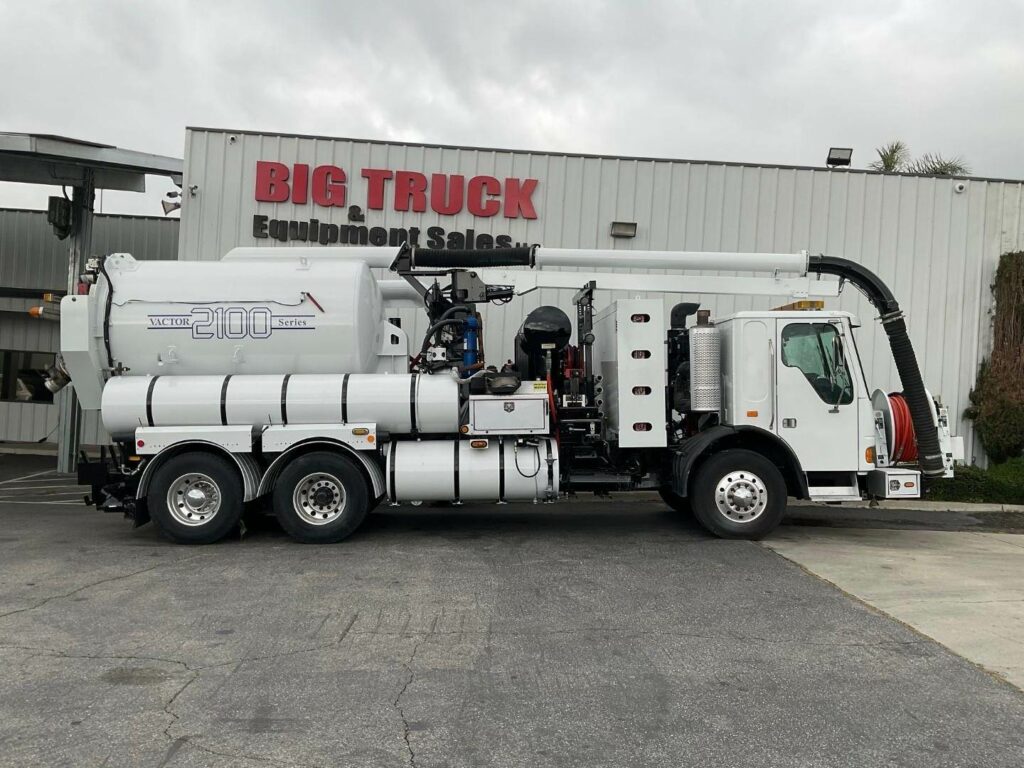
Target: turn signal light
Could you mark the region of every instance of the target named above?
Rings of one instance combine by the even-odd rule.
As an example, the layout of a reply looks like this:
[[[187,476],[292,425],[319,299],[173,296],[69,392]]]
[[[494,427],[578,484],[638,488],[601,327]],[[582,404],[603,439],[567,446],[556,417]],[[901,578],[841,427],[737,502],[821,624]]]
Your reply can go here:
[[[749,418],[757,418],[759,413],[758,410],[748,410],[745,415]]]
[[[463,434],[467,434],[469,430],[469,426],[467,425],[462,425],[460,428],[460,432]]]
[[[32,317],[38,318],[43,316],[44,306],[36,306],[32,307],[28,310],[28,314]]]
[[[865,449],[865,455],[864,453],[866,463],[873,464],[875,463],[875,450],[873,446]]]

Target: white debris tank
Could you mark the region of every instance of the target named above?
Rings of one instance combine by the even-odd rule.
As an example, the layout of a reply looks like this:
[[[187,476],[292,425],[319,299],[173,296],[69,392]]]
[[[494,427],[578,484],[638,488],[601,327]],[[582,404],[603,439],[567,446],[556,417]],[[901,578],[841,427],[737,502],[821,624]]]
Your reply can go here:
[[[101,359],[112,367],[121,366],[134,375],[181,376],[211,374],[324,374],[404,371],[407,344],[404,333],[387,322],[381,290],[364,261],[291,258],[223,260],[219,262],[137,261],[126,253],[108,256],[91,298],[90,329]]]

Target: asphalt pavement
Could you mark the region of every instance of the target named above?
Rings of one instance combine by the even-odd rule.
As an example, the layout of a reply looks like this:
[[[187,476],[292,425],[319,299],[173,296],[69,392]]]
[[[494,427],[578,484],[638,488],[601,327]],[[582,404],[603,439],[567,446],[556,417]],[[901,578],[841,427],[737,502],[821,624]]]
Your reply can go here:
[[[11,482],[35,469],[0,456],[0,765],[21,766],[681,766],[1020,766],[1024,761],[1024,698],[1019,690],[756,543],[713,540],[654,501],[577,502],[566,505],[477,505],[458,508],[383,508],[349,541],[325,547],[294,544],[272,522],[254,521],[244,535],[206,548],[166,544],[151,530],[73,503],[74,483],[51,473]],[[825,512],[794,509],[789,527],[831,526]],[[951,526],[985,525],[961,516]]]

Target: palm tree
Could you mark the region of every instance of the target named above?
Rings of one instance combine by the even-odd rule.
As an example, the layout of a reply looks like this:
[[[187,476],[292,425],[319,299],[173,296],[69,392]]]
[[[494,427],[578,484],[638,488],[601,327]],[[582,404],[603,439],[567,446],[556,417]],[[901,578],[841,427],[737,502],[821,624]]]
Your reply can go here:
[[[962,157],[958,156],[947,158],[938,153],[926,153],[908,166],[907,171],[911,173],[940,176],[961,176],[970,174],[971,170]]]
[[[923,175],[944,176],[968,175],[971,171],[969,166],[960,155],[948,159],[939,153],[926,153],[915,159],[911,158],[909,147],[902,140],[895,140],[876,149],[879,159],[869,164],[870,169],[888,173],[911,173]]]
[[[869,164],[869,168],[879,171],[893,173],[904,171],[910,162],[910,153],[909,148],[902,140],[895,140],[876,149],[879,159]]]

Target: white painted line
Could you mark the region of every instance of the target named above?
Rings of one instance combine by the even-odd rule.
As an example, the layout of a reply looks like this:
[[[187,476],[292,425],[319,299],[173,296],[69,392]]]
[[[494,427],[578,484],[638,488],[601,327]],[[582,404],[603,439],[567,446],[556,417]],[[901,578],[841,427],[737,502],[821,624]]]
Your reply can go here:
[[[43,471],[16,478],[9,479],[4,481],[0,481],[0,485],[5,485],[10,483],[14,483],[20,480],[26,480],[33,477],[36,477],[47,474],[56,473],[56,470],[46,470],[48,471]]]
[[[55,501],[61,501],[67,499],[80,499],[88,494],[84,493],[78,494],[47,494],[43,496],[8,496],[0,497],[0,502],[21,502],[44,501],[48,500]]]
[[[12,494],[26,490],[45,490],[48,488],[68,488],[69,490],[73,490],[78,487],[88,487],[88,485],[78,485],[77,483],[73,485],[29,485],[13,487],[5,487],[0,493],[7,494]]]
[[[67,506],[76,502],[70,501],[28,501],[16,499],[0,499],[0,502],[10,504],[42,505],[60,505]]]

